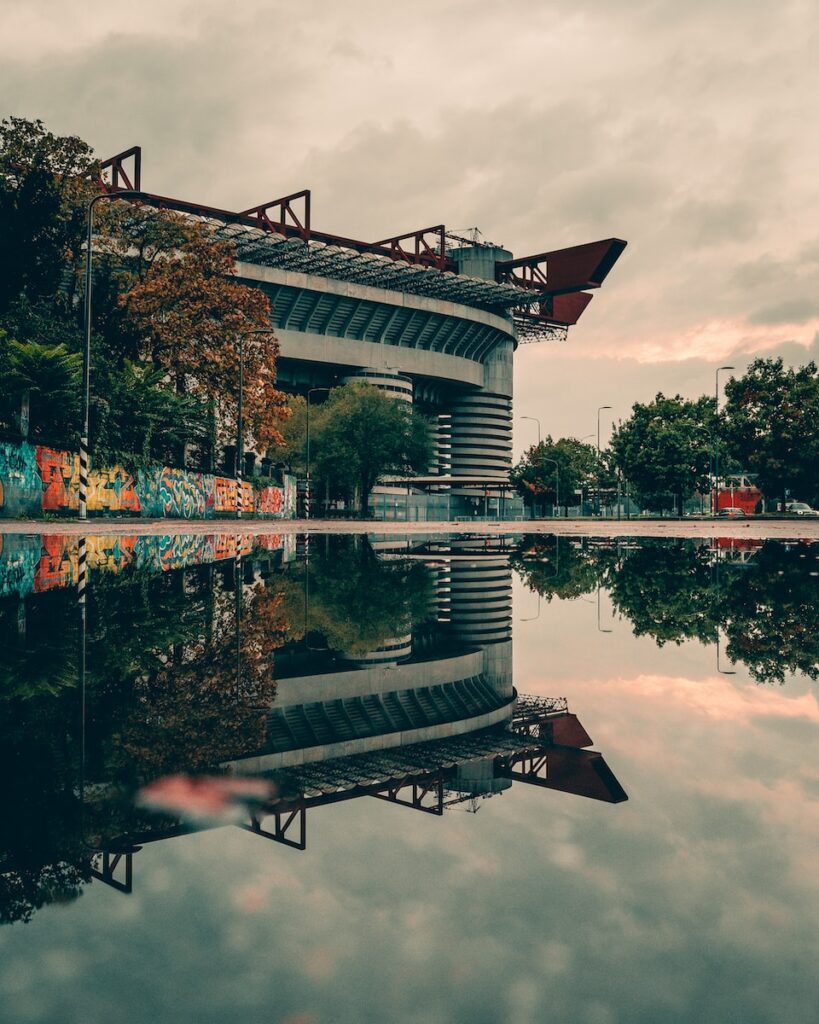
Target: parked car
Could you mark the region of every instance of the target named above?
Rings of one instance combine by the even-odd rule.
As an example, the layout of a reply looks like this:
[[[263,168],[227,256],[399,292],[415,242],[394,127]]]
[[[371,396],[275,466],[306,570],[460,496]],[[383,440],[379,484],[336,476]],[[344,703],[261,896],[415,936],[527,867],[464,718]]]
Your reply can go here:
[[[786,511],[802,516],[819,517],[819,512],[806,503],[796,501],[798,502],[790,502],[786,504]]]
[[[718,510],[718,517],[745,517],[746,513],[742,508],[730,506],[732,507],[723,507]]]

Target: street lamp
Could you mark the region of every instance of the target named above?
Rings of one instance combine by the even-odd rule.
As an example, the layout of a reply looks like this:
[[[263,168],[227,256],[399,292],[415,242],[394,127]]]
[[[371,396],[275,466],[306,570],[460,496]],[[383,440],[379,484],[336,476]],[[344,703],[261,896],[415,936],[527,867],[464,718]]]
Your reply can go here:
[[[597,628],[600,633],[613,633],[612,629],[601,627],[601,588],[598,584],[597,591]]]
[[[239,333],[239,370],[237,416],[236,480],[237,488],[237,518],[241,518],[243,509],[243,496],[242,489],[243,467],[243,401],[244,379],[244,338],[262,334],[274,334],[273,328],[259,328]]]
[[[714,439],[714,491],[713,510],[712,514],[716,516],[718,509],[719,454],[719,439],[718,435],[719,427],[719,373],[724,370],[732,370],[736,367],[727,365],[716,368],[715,374],[715,416]]]
[[[604,410],[611,410],[612,406],[605,405],[597,408],[597,498],[596,502],[597,506],[597,514],[600,515],[600,413]]]
[[[538,431],[538,445],[542,444],[541,443],[541,427],[540,420],[535,417],[522,415],[518,418],[529,420],[536,422]]]
[[[85,272],[85,336],[83,354],[83,379],[82,424],[79,453],[80,468],[79,475],[79,520],[87,520],[87,499],[89,456],[90,384],[90,362],[92,315],[92,256],[93,216],[95,204],[105,199],[136,199],[144,197],[145,193],[134,190],[123,190],[118,192],[102,193],[94,197],[89,203],[87,209],[86,263]]]
[[[527,617],[520,618],[519,621],[522,622],[534,621],[540,617],[541,609],[541,596],[539,592],[537,594],[538,601],[537,606],[537,612],[535,616]]]
[[[331,389],[327,387],[315,387],[308,389],[306,399],[307,404],[306,415],[306,481],[305,504],[305,518],[310,520],[310,506],[311,498],[310,487],[311,483],[310,472],[310,398],[312,393],[321,392],[329,392]]]

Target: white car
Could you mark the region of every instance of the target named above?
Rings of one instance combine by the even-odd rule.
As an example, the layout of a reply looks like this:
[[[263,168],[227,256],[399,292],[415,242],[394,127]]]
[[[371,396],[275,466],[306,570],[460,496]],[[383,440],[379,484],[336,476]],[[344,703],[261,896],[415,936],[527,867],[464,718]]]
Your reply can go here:
[[[815,510],[805,502],[791,502],[786,505],[786,510],[797,515],[802,516],[819,517],[819,511]]]

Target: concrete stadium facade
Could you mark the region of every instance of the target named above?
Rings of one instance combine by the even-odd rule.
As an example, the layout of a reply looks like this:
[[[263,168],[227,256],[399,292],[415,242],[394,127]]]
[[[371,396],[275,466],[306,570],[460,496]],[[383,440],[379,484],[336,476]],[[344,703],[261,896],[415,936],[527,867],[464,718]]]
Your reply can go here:
[[[208,223],[217,236],[232,241],[237,251],[237,277],[267,294],[280,347],[278,382],[283,391],[300,394],[354,380],[367,382],[411,403],[431,419],[435,456],[425,475],[401,483],[422,507],[447,499],[447,515],[476,514],[481,500],[508,501],[512,448],[514,352],[521,343],[565,338],[569,327],[575,323],[627,244],[615,238],[517,259],[505,248],[449,234],[441,225],[369,244],[312,230],[310,222],[310,192],[301,192],[236,214],[140,191],[141,153],[137,147],[103,163],[103,184],[111,190],[136,189],[143,204],[180,210]]]

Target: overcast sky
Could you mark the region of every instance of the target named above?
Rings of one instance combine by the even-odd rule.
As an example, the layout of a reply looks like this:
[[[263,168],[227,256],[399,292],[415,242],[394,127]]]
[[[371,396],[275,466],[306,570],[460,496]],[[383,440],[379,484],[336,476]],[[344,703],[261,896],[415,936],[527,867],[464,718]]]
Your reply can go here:
[[[516,414],[540,416],[544,432],[581,435],[595,431],[597,405],[611,404],[617,419],[658,390],[693,395],[713,389],[715,366],[727,361],[742,370],[756,353],[800,363],[819,353],[819,117],[819,7],[809,0],[572,0],[414,0],[405,4],[375,0],[195,0],[148,0],[90,5],[83,0],[0,0],[0,110],[43,119],[54,132],[80,134],[103,157],[138,143],[143,147],[143,187],[232,209],[248,207],[307,186],[313,190],[313,224],[323,230],[369,240],[444,221],[452,230],[475,226],[519,256],[614,235],[628,240],[628,248],[565,345],[541,344],[522,348],[516,359]],[[535,426],[524,422],[517,430],[519,444],[534,440]]]

